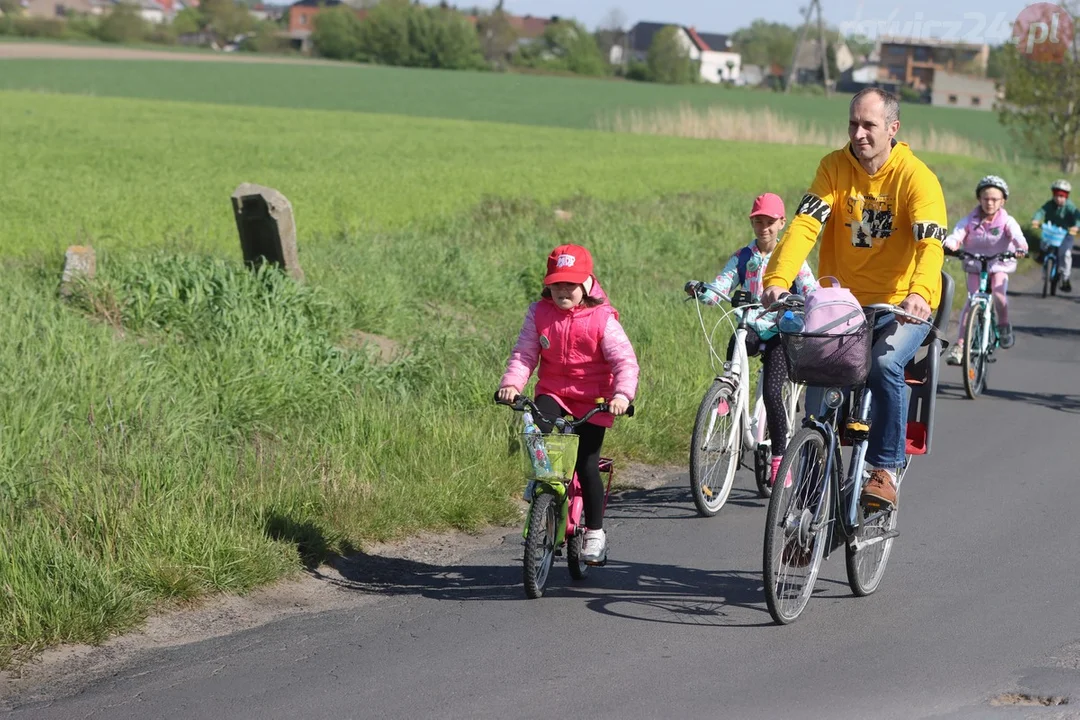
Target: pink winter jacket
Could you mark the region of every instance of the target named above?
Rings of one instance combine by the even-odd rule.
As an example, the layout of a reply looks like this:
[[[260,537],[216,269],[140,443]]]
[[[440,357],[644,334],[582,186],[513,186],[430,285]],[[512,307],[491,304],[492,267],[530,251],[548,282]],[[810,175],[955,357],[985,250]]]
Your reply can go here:
[[[988,255],[1014,250],[1028,251],[1028,245],[1018,222],[1008,214],[1004,208],[1000,209],[992,219],[986,219],[981,208],[977,206],[971,213],[959,222],[944,242],[945,247],[951,250],[963,249],[969,252]],[[987,267],[989,272],[1014,272],[1017,264],[1015,260],[996,260]],[[969,273],[980,273],[980,267],[978,262],[971,260],[964,260],[964,270]]]
[[[500,385],[523,389],[539,362],[536,395],[551,394],[570,415],[581,417],[594,407],[597,398],[610,399],[618,393],[632,401],[636,394],[639,368],[634,350],[619,321],[617,313],[595,279],[590,295],[604,299],[604,304],[590,308],[582,305],[568,311],[561,310],[550,299],[544,298],[530,305]],[[604,427],[611,427],[615,416],[599,412],[589,422]]]

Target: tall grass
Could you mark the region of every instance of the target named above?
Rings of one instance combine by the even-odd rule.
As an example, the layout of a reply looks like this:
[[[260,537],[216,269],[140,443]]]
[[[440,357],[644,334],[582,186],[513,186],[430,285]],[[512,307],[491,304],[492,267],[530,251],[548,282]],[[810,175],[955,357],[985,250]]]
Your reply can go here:
[[[697,108],[684,103],[676,109],[658,108],[646,110],[635,109],[601,114],[596,124],[601,129],[621,133],[670,136],[704,139],[835,147],[842,147],[848,140],[845,128],[838,121],[827,126],[802,117],[781,114],[768,108],[748,109],[715,105],[707,108]],[[1008,159],[1002,147],[989,145],[934,126],[913,125],[910,129],[903,123],[898,139],[905,141],[918,151],[970,157],[1004,164]]]

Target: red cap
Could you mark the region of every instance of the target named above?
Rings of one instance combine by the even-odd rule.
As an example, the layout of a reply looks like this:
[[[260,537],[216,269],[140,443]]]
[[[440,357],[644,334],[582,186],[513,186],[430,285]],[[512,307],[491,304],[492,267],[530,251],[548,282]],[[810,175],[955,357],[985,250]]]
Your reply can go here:
[[[764,215],[775,218],[787,217],[786,216],[783,200],[778,195],[771,193],[765,193],[756,197],[749,217],[752,218],[757,215]]]
[[[544,279],[545,285],[563,282],[582,284],[593,274],[593,263],[589,251],[583,247],[576,245],[569,244],[556,247],[549,256],[547,262],[547,273]]]

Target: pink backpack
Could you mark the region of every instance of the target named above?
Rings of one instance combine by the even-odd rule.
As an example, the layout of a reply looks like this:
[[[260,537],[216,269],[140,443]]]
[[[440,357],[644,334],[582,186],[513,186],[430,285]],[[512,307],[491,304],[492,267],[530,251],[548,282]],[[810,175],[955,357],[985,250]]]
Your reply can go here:
[[[782,334],[789,374],[794,382],[820,386],[847,386],[864,383],[870,370],[872,334],[867,314],[849,289],[841,287],[838,280],[833,277],[819,278],[819,287],[806,294],[802,331],[794,334]]]
[[[835,277],[828,276],[819,279],[819,287],[808,293],[805,298],[804,333],[828,335],[845,335],[858,333],[866,323],[866,315],[860,304],[849,289],[842,287]],[[825,281],[833,281],[827,285]]]

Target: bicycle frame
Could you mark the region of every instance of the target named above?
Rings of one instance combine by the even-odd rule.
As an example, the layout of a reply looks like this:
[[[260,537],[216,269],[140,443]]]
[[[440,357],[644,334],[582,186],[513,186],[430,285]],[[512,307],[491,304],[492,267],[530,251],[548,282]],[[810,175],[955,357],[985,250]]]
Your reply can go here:
[[[566,539],[584,531],[584,527],[581,522],[583,517],[583,498],[577,472],[575,471],[571,480],[567,482],[551,479],[536,480],[533,497],[546,493],[554,495],[560,509],[560,521],[556,530],[555,545],[557,547],[565,543]],[[614,460],[601,457],[599,463],[601,473],[607,475],[604,504],[605,512],[614,473]],[[522,537],[527,538],[534,502],[530,501],[523,526]]]

